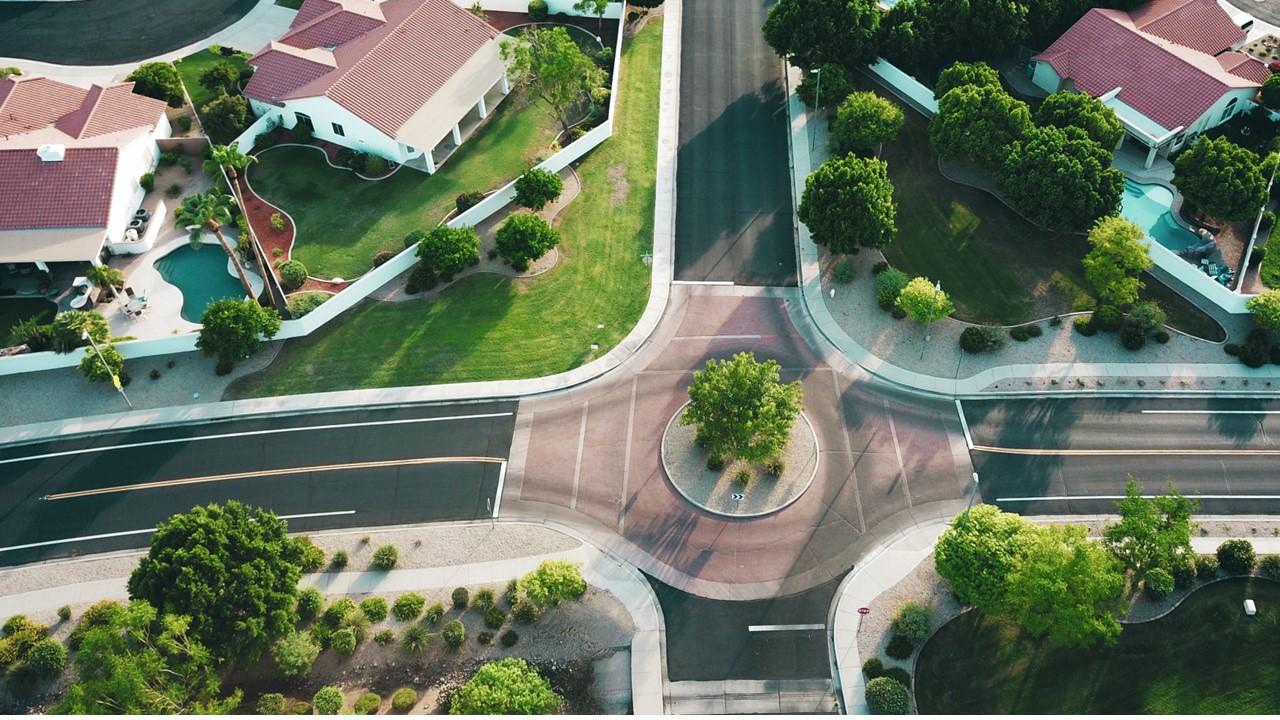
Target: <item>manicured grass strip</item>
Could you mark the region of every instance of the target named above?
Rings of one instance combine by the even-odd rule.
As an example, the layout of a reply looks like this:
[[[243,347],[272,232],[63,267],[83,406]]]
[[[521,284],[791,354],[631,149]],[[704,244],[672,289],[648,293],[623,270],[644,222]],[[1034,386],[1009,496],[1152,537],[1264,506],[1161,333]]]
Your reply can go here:
[[[193,105],[198,112],[209,102],[217,96],[199,83],[200,74],[222,61],[230,62],[239,70],[246,68],[247,64],[243,58],[238,56],[223,56],[206,48],[179,60],[174,63]]]
[[[503,186],[545,156],[560,127],[544,103],[531,103],[523,93],[510,96],[498,107],[488,123],[460,147],[456,154],[434,175],[404,167],[389,178],[376,182],[364,181],[349,171],[332,168],[317,149],[298,147],[282,147],[263,151],[247,175],[253,187],[263,198],[289,212],[298,224],[293,258],[303,262],[312,276],[353,278],[368,270],[377,251],[402,251],[404,237],[414,229],[434,227],[452,210],[457,194],[469,191],[485,192]]]
[[[642,313],[648,297],[650,270],[641,257],[652,249],[662,34],[661,19],[655,19],[629,42],[624,52],[622,83],[614,136],[585,159],[578,169],[584,190],[560,215],[558,223],[564,237],[560,264],[547,275],[521,282],[487,274],[466,277],[431,301],[395,303],[368,301],[303,340],[291,341],[266,371],[240,380],[228,391],[228,397],[253,397],[343,389],[533,377],[569,370],[607,352],[629,332]]]
[[[1074,649],[1056,648],[1008,623],[988,619],[975,612],[965,614],[939,630],[925,646],[917,663],[914,687],[920,714],[1076,714],[1115,715],[1160,714],[1275,714],[1280,712],[1280,609],[1280,585],[1260,578],[1239,578],[1208,585],[1192,594],[1171,614],[1159,620],[1125,627],[1116,645]],[[1248,618],[1241,609],[1244,598],[1254,598],[1259,614]]]

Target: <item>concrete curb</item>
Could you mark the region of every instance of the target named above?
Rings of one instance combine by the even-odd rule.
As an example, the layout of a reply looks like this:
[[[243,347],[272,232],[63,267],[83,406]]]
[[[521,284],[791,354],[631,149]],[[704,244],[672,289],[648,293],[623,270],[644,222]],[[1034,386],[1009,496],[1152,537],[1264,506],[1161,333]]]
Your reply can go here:
[[[215,422],[221,420],[439,402],[473,402],[527,397],[565,390],[590,381],[610,372],[645,345],[663,317],[670,299],[674,256],[675,184],[678,138],[680,58],[682,7],[678,0],[665,4],[662,58],[662,80],[659,109],[657,177],[650,299],[639,321],[627,336],[603,357],[567,372],[539,378],[334,392],[178,406],[14,426],[0,430],[0,446],[23,444],[53,437],[70,437],[136,428]]]

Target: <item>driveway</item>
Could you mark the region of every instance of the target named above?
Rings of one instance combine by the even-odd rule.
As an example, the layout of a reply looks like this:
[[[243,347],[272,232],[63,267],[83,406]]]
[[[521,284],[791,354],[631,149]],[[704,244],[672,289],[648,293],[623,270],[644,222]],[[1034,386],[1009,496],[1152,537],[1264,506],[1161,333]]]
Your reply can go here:
[[[149,58],[191,44],[231,25],[252,10],[259,0],[78,0],[74,2],[0,2],[0,57],[15,57],[69,65],[109,65]]]
[[[787,117],[781,60],[765,42],[760,29],[773,0],[697,0],[684,4],[681,67],[675,263],[675,279],[687,281],[728,281],[751,285],[794,285],[797,281],[787,140]]]

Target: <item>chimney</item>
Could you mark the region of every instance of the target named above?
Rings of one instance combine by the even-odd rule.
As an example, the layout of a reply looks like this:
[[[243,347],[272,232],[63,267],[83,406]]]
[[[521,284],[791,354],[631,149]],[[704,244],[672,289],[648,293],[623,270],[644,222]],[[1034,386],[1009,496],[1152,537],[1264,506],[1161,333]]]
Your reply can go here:
[[[64,145],[58,144],[46,144],[40,146],[37,150],[37,154],[40,159],[45,162],[60,162],[64,160],[66,149]]]

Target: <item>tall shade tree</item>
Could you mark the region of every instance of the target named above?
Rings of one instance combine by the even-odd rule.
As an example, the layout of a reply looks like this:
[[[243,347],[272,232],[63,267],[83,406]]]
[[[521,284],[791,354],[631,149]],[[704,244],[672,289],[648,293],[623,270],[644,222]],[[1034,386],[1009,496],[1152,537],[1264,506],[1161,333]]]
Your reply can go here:
[[[1088,234],[1088,240],[1092,248],[1082,260],[1085,276],[1094,288],[1103,304],[1124,307],[1135,303],[1144,285],[1138,276],[1153,265],[1143,230],[1131,221],[1115,216],[1101,219]]]
[[[848,74],[842,66],[830,63],[817,67],[818,72],[810,71],[805,73],[796,88],[796,95],[810,108],[830,108],[838,106],[853,90],[853,86],[849,79]]]
[[[935,565],[940,575],[947,580],[960,601],[988,612],[997,611],[1004,606],[1008,579],[1019,564],[1021,549],[1030,542],[1034,527],[1019,515],[1003,512],[991,505],[979,505],[959,514],[935,544]]]
[[[1191,148],[1183,152],[1175,161],[1173,183],[1188,201],[1200,211],[1215,219],[1228,222],[1254,218],[1258,214],[1266,200],[1267,177],[1263,172],[1263,164],[1255,153],[1235,144],[1225,137],[1211,138],[1201,136]]]
[[[1263,83],[1260,90],[1262,104],[1268,109],[1275,111],[1280,110],[1280,74],[1272,74]]]
[[[241,95],[222,95],[204,105],[200,110],[201,123],[211,139],[234,139],[247,127],[250,115],[248,101]]]
[[[841,152],[869,150],[896,137],[904,122],[904,113],[898,105],[872,92],[859,92],[850,93],[838,108],[836,118],[832,126],[832,136]]]
[[[139,66],[127,76],[125,80],[134,82],[133,93],[165,101],[172,107],[177,108],[182,107],[185,101],[181,78],[173,64],[166,62],[150,62]]]
[[[274,337],[281,327],[281,319],[276,309],[263,307],[248,299],[228,298],[216,301],[207,306],[201,317],[201,327],[196,345],[204,354],[217,358],[219,374],[229,372],[235,362],[246,358],[257,352],[263,339]]]
[[[145,600],[166,613],[190,616],[192,637],[207,645],[218,659],[254,662],[274,641],[292,631],[297,621],[295,599],[303,554],[298,544],[289,540],[286,523],[268,511],[229,501],[224,505],[210,504],[172,517],[158,526],[148,552],[128,579],[128,591],[131,598]]]
[[[1256,323],[1261,327],[1268,330],[1280,330],[1280,290],[1272,289],[1258,295],[1248,301],[1247,308],[1252,315]]]
[[[495,234],[496,248],[501,256],[510,262],[515,269],[522,271],[527,269],[529,263],[542,257],[559,244],[560,234],[541,217],[530,213],[514,213],[506,218]]]
[[[128,715],[228,714],[236,711],[241,698],[239,689],[223,697],[215,660],[207,648],[192,635],[190,617],[160,613],[146,601],[137,600],[80,633],[79,646],[74,659],[76,677],[55,709],[59,714]]]
[[[1150,498],[1143,497],[1141,485],[1131,479],[1127,484],[1125,498],[1116,503],[1120,518],[1118,522],[1105,527],[1103,535],[1105,545],[1124,566],[1133,572],[1135,585],[1156,567],[1171,571],[1180,564],[1184,564],[1195,555],[1191,545],[1192,523],[1191,518],[1199,506],[1195,500],[1184,497],[1171,487],[1168,494]]]
[[[439,225],[424,233],[418,243],[417,256],[430,271],[446,276],[457,275],[478,257],[480,244],[479,236],[473,227],[452,228],[446,225]]]
[[[239,80],[239,70],[231,63],[227,61],[221,61],[209,67],[200,74],[199,79],[200,84],[212,93],[216,94],[232,94],[238,90]]]
[[[957,87],[970,85],[981,87],[990,87],[1003,89],[999,73],[987,63],[980,61],[973,62],[955,62],[942,71],[936,84],[934,90],[935,99],[940,99],[949,91]]]
[[[742,352],[727,360],[709,359],[704,369],[695,373],[689,389],[690,402],[680,417],[680,424],[695,426],[699,441],[713,454],[728,458],[738,458],[748,462],[762,462],[779,454],[785,446],[801,408],[803,393],[799,382],[783,384],[779,380],[780,366],[775,360],[757,361],[752,353]]]
[[[899,66],[931,74],[937,66],[949,61],[999,57],[1013,54],[1026,40],[1028,7],[1024,0],[902,0],[887,12],[882,20],[881,53]]]
[[[199,247],[204,230],[213,233],[224,251],[231,260],[247,296],[252,298],[256,295],[239,257],[222,234],[222,227],[231,221],[232,197],[216,191],[187,195],[174,213],[176,226],[187,228],[189,241],[193,247]]]
[[[939,109],[930,123],[929,134],[932,147],[943,159],[968,161],[993,170],[999,167],[1004,159],[1007,147],[1013,142],[1023,137],[1032,126],[1030,109],[1026,104],[1013,98],[1001,88],[988,86],[964,85],[951,90],[939,100]]]
[[[1124,186],[1123,172],[1112,166],[1112,152],[1090,139],[1084,130],[1076,127],[1030,127],[1022,139],[1015,140],[1008,146],[1005,161],[996,171],[997,184],[1000,190],[1026,218],[1038,225],[1055,230],[1082,230],[1091,226],[1100,218],[1114,213],[1118,209]]]
[[[449,713],[455,715],[541,715],[555,713],[563,702],[544,678],[524,660],[519,658],[505,658],[482,666],[468,682],[454,694],[450,702]]]
[[[900,292],[895,302],[896,307],[904,311],[915,321],[922,324],[930,323],[948,316],[956,310],[947,294],[926,278],[916,276]]]
[[[880,248],[888,244],[896,233],[896,204],[893,198],[893,187],[888,177],[886,163],[877,159],[847,155],[830,158],[808,177],[797,216],[810,230],[816,243],[828,247],[833,253],[846,254],[859,247]]]
[[[1124,133],[1123,127],[1114,110],[1097,99],[1085,93],[1063,90],[1051,94],[1043,101],[1036,114],[1036,122],[1041,125],[1061,128],[1076,127],[1086,132],[1089,138],[1104,148],[1110,150],[1118,145]]]
[[[878,54],[877,32],[880,20],[880,12],[874,0],[780,0],[770,9],[763,31],[766,41],[780,56],[788,57],[801,68],[814,68],[827,64],[839,65],[850,69],[875,62]]]
[[[1123,607],[1124,579],[1119,562],[1103,547],[1089,538],[1083,526],[1058,525],[1037,528],[1032,532],[1019,562],[1009,575],[1004,608],[1000,614],[1017,621],[1032,635],[1046,638],[1055,645],[1067,647],[1085,647],[1100,641],[1113,641],[1122,632],[1119,620]]]
[[[533,94],[548,105],[567,131],[571,122],[570,112],[590,101],[592,90],[603,85],[607,76],[594,60],[583,52],[563,27],[544,28],[533,27],[527,29],[520,37],[501,41],[501,54],[516,82],[527,86]]]
[[[535,167],[522,174],[515,182],[515,199],[516,203],[531,210],[540,211],[549,203],[555,201],[563,191],[563,181],[559,174]]]

